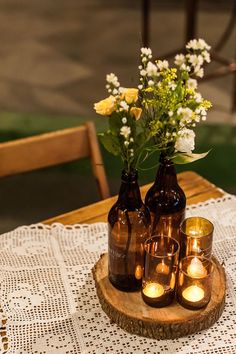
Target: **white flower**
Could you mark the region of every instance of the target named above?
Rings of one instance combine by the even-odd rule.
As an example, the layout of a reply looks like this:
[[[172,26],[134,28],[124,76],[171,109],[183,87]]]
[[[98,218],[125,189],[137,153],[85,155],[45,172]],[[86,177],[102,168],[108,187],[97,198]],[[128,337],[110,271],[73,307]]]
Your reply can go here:
[[[202,65],[203,65],[204,60],[202,55],[191,54],[193,55],[189,55],[187,56],[188,60],[192,65],[192,66],[197,67],[201,66]]]
[[[174,60],[175,65],[180,66],[185,63],[185,56],[182,54],[177,54],[175,57],[175,62]]]
[[[146,63],[147,59],[148,61],[147,57],[143,57],[142,60],[143,63]]]
[[[143,48],[145,47],[141,48],[141,54],[146,55],[144,56],[148,56],[152,55],[152,50],[149,48]]]
[[[198,77],[202,78],[204,75],[204,69],[202,68],[196,68],[194,72],[194,74]]]
[[[165,70],[163,69],[168,69],[169,65],[169,64],[167,60],[163,60],[162,62],[162,60],[158,60],[157,62],[157,66],[160,71]]]
[[[122,118],[122,123],[125,124],[127,123],[127,118],[125,117]]]
[[[191,79],[191,78],[187,80],[187,88],[188,88],[193,90],[197,88],[197,80],[193,79]]]
[[[184,70],[188,72],[191,70],[189,66],[184,63],[180,66],[180,70],[183,70],[184,72]]]
[[[131,136],[130,141],[130,142],[134,142],[134,140]]]
[[[139,65],[138,68],[140,70],[142,70],[142,65]]]
[[[131,133],[131,130],[129,126],[123,126],[120,130],[120,135],[124,136],[125,139],[127,139]]]
[[[129,143],[130,142],[126,140],[124,143],[125,146],[128,147]]]
[[[117,95],[119,91],[117,89],[113,89],[112,93],[113,95]]]
[[[202,121],[205,121],[206,120],[206,116],[202,116]]]
[[[147,65],[146,70],[148,76],[156,76],[157,74],[157,66],[151,62],[149,61]]]
[[[152,87],[154,85],[154,81],[153,80],[149,80],[148,82],[148,86]]]
[[[195,134],[192,130],[184,128],[178,132],[178,135],[175,145],[176,152],[177,151],[185,153],[191,153],[195,146]]]
[[[116,87],[119,87],[120,83],[119,84],[117,76],[113,73],[109,73],[111,74],[107,74],[106,77],[106,81],[110,84],[111,84]]]
[[[194,40],[190,40],[187,44],[186,47],[187,49],[200,50],[210,50],[211,47],[202,39],[192,39]]]
[[[140,72],[141,77],[142,76],[146,76],[147,73],[146,70],[142,69]]]
[[[172,117],[173,115],[173,111],[169,111],[168,113],[169,117]]]
[[[179,109],[178,107],[177,114],[179,117],[180,115],[182,120],[187,122],[191,120],[193,113],[193,112],[190,108],[186,107],[187,108],[180,107]]]
[[[170,82],[169,85],[170,89],[174,91],[176,89],[177,85],[175,84]]]
[[[193,97],[197,103],[201,103],[202,101],[202,95],[199,93],[195,93],[194,97]]]
[[[207,61],[205,62],[210,63],[211,60],[210,55],[207,51],[203,51],[202,54],[204,61]]]
[[[121,101],[119,105],[120,105],[120,106],[123,110],[128,111],[129,107],[129,106],[125,101]]]
[[[144,85],[138,85],[138,89],[141,90],[142,90],[143,86]]]

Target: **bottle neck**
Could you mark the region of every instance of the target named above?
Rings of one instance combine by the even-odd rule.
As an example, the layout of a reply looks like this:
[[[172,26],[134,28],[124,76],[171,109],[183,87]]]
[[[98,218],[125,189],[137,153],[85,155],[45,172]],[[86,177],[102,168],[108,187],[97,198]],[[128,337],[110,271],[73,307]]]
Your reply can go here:
[[[163,154],[161,154],[160,157],[159,161],[160,163],[157,173],[156,177],[156,181],[155,183],[159,186],[167,187],[170,186],[176,185],[178,184],[177,179],[177,177],[174,163]]]
[[[131,211],[141,207],[143,203],[142,202],[140,191],[138,183],[138,174],[136,170],[132,170],[130,173],[124,170],[122,171],[121,180],[121,184],[119,192],[118,201],[118,205],[119,203],[121,207],[125,209],[131,210]]]

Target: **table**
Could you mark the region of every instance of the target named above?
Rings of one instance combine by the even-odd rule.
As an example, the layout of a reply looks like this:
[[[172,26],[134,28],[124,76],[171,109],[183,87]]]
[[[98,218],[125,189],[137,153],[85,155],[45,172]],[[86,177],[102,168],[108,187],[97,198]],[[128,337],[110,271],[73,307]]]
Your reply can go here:
[[[227,194],[197,174],[189,171],[178,175],[179,182],[187,197],[187,216],[194,216],[198,215],[209,218],[214,224],[214,254],[220,262],[224,262],[227,270],[228,280],[228,290],[226,308],[219,321],[211,329],[191,336],[169,341],[157,341],[128,334],[109,321],[102,309],[97,297],[91,270],[101,254],[107,251],[107,224],[101,221],[106,221],[108,210],[116,200],[116,196],[50,219],[43,223],[29,226],[22,226],[0,237],[0,318],[2,322],[0,346],[0,352],[10,354],[66,354],[104,354],[109,351],[114,354],[127,353],[152,353],[211,354],[216,352],[228,354],[236,354],[236,339],[235,335],[236,317],[236,296],[235,292],[236,278],[236,197]],[[141,187],[142,197],[151,185]]]
[[[44,221],[44,223],[49,225],[55,222],[70,225],[77,223],[84,223],[107,222],[107,214],[112,205],[116,202],[117,196],[113,197],[109,198],[87,206],[81,208],[68,213],[57,216]],[[183,173],[178,174],[178,181],[180,185],[184,191],[187,198],[187,205],[203,202],[211,198],[216,198],[220,197],[224,194],[223,191],[218,188],[207,180],[196,173],[192,171],[182,172]],[[147,191],[150,188],[151,184],[146,185],[141,187],[141,193],[143,199]]]

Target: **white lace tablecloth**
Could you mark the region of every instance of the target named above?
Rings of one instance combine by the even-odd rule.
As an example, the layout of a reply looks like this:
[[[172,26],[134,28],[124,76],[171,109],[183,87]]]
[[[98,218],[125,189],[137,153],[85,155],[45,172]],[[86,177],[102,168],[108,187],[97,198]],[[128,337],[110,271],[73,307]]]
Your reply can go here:
[[[211,220],[215,224],[214,241],[214,253],[221,262],[225,261],[228,286],[225,311],[216,324],[211,328],[200,333],[176,340],[153,340],[128,334],[110,322],[108,318],[101,308],[97,296],[91,270],[101,253],[107,252],[107,225],[103,223],[88,225],[64,226],[60,224],[55,224],[51,227],[37,224],[29,227],[20,227],[13,231],[0,236],[0,295],[1,305],[0,319],[7,318],[6,332],[3,327],[1,334],[3,341],[8,342],[8,348],[7,353],[21,354],[75,354],[79,353],[96,354],[110,353],[114,354],[137,353],[166,353],[236,354],[236,197],[228,195],[222,198],[191,206],[187,211],[187,216],[196,215],[203,216]],[[0,353],[4,353],[3,343]]]

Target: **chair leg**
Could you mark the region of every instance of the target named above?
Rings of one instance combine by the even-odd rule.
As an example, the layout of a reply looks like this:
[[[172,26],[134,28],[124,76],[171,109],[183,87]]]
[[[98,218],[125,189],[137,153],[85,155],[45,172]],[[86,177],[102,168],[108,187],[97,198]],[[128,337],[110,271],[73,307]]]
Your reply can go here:
[[[198,0],[185,0],[185,10],[186,18],[185,37],[186,43],[190,40],[195,38],[196,36],[196,30],[197,16],[198,4]]]
[[[236,110],[236,69],[233,74],[233,91],[232,102],[232,106],[231,110],[233,114]],[[235,63],[236,65],[236,60]]]
[[[142,46],[145,47],[149,47],[150,43],[150,0],[142,0]]]

